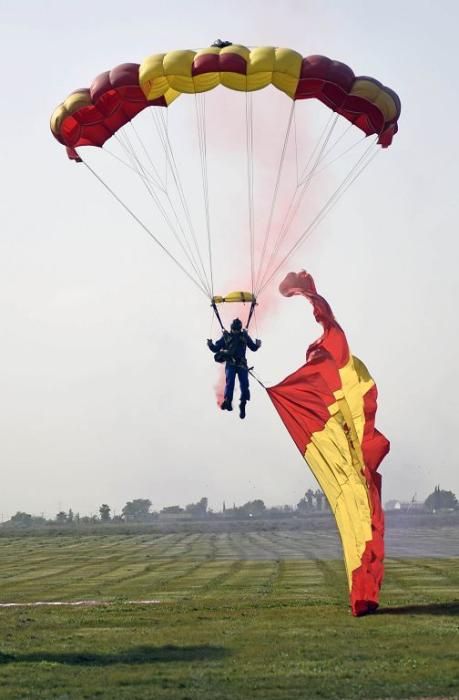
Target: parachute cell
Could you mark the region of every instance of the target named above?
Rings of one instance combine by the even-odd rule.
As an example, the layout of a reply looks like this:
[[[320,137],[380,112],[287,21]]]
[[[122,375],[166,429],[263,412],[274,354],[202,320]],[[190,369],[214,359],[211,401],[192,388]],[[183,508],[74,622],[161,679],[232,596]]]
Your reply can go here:
[[[317,294],[312,277],[305,272],[288,274],[280,286],[280,292],[286,296],[297,294],[305,296],[312,304],[316,320],[323,325],[324,335],[308,348],[305,365],[275,386],[268,388],[268,393],[283,422],[323,490],[335,517],[342,543],[353,615],[360,616],[377,608],[384,570],[384,519],[381,503],[381,478],[377,471],[380,463],[389,450],[389,442],[374,426],[377,403],[376,385],[362,362],[350,353],[345,334],[335,319],[330,307],[324,298]]]

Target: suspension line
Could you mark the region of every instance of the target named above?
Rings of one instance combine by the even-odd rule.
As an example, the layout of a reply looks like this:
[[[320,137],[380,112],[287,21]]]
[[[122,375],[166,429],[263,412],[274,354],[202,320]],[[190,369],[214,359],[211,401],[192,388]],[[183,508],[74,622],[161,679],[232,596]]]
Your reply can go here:
[[[198,289],[208,298],[209,296],[208,292],[205,287],[200,284],[166,247],[161,242],[152,232],[148,227],[130,208],[90,165],[85,161],[80,152],[79,151],[78,155],[84,165],[91,173],[104,187],[125,210],[141,227],[145,232],[163,251],[179,268]]]

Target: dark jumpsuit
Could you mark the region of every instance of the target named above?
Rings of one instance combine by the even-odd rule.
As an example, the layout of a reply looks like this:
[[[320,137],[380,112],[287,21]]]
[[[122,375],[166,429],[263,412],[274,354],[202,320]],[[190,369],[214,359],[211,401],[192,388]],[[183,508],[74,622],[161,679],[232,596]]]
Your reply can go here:
[[[246,356],[246,352],[247,346],[251,351],[256,352],[259,346],[253,341],[245,330],[238,332],[231,332],[225,331],[220,339],[215,343],[209,343],[210,350],[214,353],[227,350],[228,354],[225,369],[226,381],[224,397],[225,401],[232,403],[236,376],[238,375],[241,393],[240,402],[244,403],[250,400],[249,379]]]

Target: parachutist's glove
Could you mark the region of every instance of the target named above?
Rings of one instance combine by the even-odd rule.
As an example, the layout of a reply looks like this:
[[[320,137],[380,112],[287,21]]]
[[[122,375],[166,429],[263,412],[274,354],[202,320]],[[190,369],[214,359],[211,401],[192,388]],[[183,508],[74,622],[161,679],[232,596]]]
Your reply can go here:
[[[210,349],[212,344],[213,344],[211,339],[207,339],[207,345]]]
[[[257,348],[260,348],[262,344],[262,341],[260,339],[256,339],[255,343],[256,343]]]

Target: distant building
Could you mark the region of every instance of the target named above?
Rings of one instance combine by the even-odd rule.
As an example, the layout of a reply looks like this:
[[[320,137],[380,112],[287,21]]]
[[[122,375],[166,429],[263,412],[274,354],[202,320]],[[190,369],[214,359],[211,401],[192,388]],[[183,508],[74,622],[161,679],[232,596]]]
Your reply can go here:
[[[401,508],[401,502],[398,500],[390,500],[385,503],[384,508],[386,510],[400,510]]]
[[[167,511],[165,512],[161,511],[158,516],[159,521],[166,521],[187,520],[191,520],[193,516],[189,513],[185,512],[173,512]]]
[[[419,502],[414,500],[408,501],[407,502],[394,499],[386,502],[383,508],[387,511],[395,511],[408,512],[412,511],[419,512],[425,510],[425,506],[423,502]]]
[[[412,511],[417,511],[415,512],[423,511],[425,510],[425,506],[423,502],[419,502],[412,500],[413,501],[405,502],[401,502],[401,511],[405,512]]]

